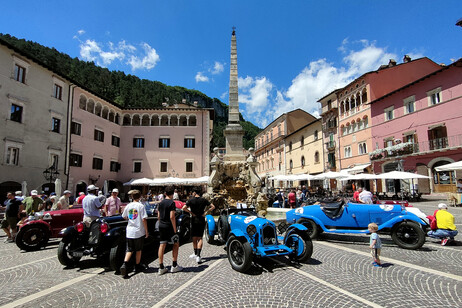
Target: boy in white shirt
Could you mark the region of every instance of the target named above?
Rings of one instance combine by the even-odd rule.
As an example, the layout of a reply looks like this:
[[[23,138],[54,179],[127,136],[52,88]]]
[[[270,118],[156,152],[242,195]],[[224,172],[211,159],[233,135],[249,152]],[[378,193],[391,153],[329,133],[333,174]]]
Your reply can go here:
[[[128,220],[128,224],[126,229],[127,247],[124,263],[120,269],[121,274],[124,278],[128,278],[128,274],[127,271],[129,262],[133,252],[136,252],[136,259],[135,272],[140,272],[144,270],[144,266],[140,264],[144,238],[148,238],[147,217],[145,206],[139,202],[141,195],[140,190],[132,190],[127,193],[132,197],[133,201],[126,206],[121,217]]]

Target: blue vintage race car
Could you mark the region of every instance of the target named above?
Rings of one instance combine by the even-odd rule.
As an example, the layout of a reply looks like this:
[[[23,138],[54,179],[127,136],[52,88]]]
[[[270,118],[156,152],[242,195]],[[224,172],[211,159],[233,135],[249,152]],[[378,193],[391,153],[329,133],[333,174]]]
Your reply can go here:
[[[217,240],[226,244],[228,259],[233,269],[240,272],[244,272],[251,268],[253,257],[267,257],[287,255],[291,259],[300,262],[305,262],[311,257],[313,250],[312,242],[306,227],[300,224],[294,224],[290,226],[283,222],[278,227],[271,221],[264,218],[258,217],[254,209],[241,209],[231,208],[222,210],[217,223],[215,223],[214,217],[210,215],[205,216],[207,220],[206,231],[206,240],[210,243],[215,242],[215,235],[217,236]]]
[[[422,218],[406,210],[404,206],[400,204],[363,204],[347,202],[341,201],[330,203],[321,203],[317,205],[311,205],[290,210],[286,214],[286,219],[288,223],[295,223],[302,224],[308,228],[310,236],[313,239],[323,232],[330,233],[345,233],[368,234],[368,224],[373,222],[377,224],[379,228],[379,233],[386,233],[390,234],[394,242],[399,246],[406,249],[418,249],[424,244],[426,231],[429,226],[427,222]]]

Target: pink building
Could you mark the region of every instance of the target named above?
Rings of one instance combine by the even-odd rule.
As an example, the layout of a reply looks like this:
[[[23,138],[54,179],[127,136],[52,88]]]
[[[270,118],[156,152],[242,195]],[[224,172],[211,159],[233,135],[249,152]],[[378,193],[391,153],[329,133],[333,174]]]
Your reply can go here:
[[[209,175],[209,152],[210,142],[213,125],[213,109],[200,108],[183,103],[156,109],[127,109],[108,102],[89,92],[77,87],[73,91],[72,112],[72,122],[70,132],[70,168],[69,186],[74,192],[84,191],[87,185],[93,183],[102,188],[105,184],[110,189],[117,187],[121,188],[122,183],[139,178],[184,177],[195,178]]]
[[[456,175],[452,172],[435,172],[435,167],[462,159],[462,58],[456,62],[442,68],[404,86],[399,89],[371,102],[372,143],[374,151],[370,152],[370,157],[373,162],[373,169],[376,174],[401,168],[408,171],[430,176],[431,180],[418,180],[418,190],[423,193],[438,192],[455,192],[456,188],[455,183]],[[407,189],[405,182],[400,184],[390,181],[382,184],[382,189],[390,191],[402,188]]]

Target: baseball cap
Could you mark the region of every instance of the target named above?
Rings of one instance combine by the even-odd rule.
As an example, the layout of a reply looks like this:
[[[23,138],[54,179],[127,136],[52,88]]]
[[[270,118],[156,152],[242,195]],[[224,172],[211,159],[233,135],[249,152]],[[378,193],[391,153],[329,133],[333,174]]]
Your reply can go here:
[[[440,209],[444,209],[442,208],[446,209],[449,207],[444,203],[440,203],[439,205],[438,203],[438,208]]]
[[[37,196],[38,194],[37,190],[32,190],[30,194],[32,195],[30,196]]]
[[[130,190],[128,193],[128,195],[136,194],[140,194],[140,191],[138,190]]]
[[[80,192],[79,195],[82,196],[80,195],[85,195],[85,193],[84,192]]]
[[[119,190],[116,188],[115,187],[112,191],[112,193],[119,193]]]
[[[71,191],[67,190],[66,190],[62,193],[65,194],[69,194],[67,193],[71,194]]]
[[[87,188],[88,191],[98,190],[99,188],[92,184],[93,185],[89,185]]]
[[[55,196],[56,194],[57,193],[53,192],[49,195],[51,196]]]

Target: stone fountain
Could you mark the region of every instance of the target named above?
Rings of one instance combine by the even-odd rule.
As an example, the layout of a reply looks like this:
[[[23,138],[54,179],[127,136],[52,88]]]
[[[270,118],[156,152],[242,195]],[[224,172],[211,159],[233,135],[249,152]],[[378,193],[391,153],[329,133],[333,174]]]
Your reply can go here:
[[[233,30],[231,44],[231,57],[230,74],[228,124],[224,131],[224,135],[226,140],[226,154],[221,158],[218,154],[218,148],[213,149],[215,154],[211,161],[211,174],[209,178],[207,193],[211,201],[218,210],[227,207],[234,207],[239,203],[244,203],[248,206],[253,205],[257,210],[260,215],[266,215],[266,210],[268,206],[268,201],[265,195],[261,191],[261,180],[256,173],[255,169],[258,164],[254,156],[254,149],[250,147],[248,156],[245,155],[243,149],[243,139],[244,131],[241,126],[239,120],[238,86],[237,65],[237,54],[235,28]]]

